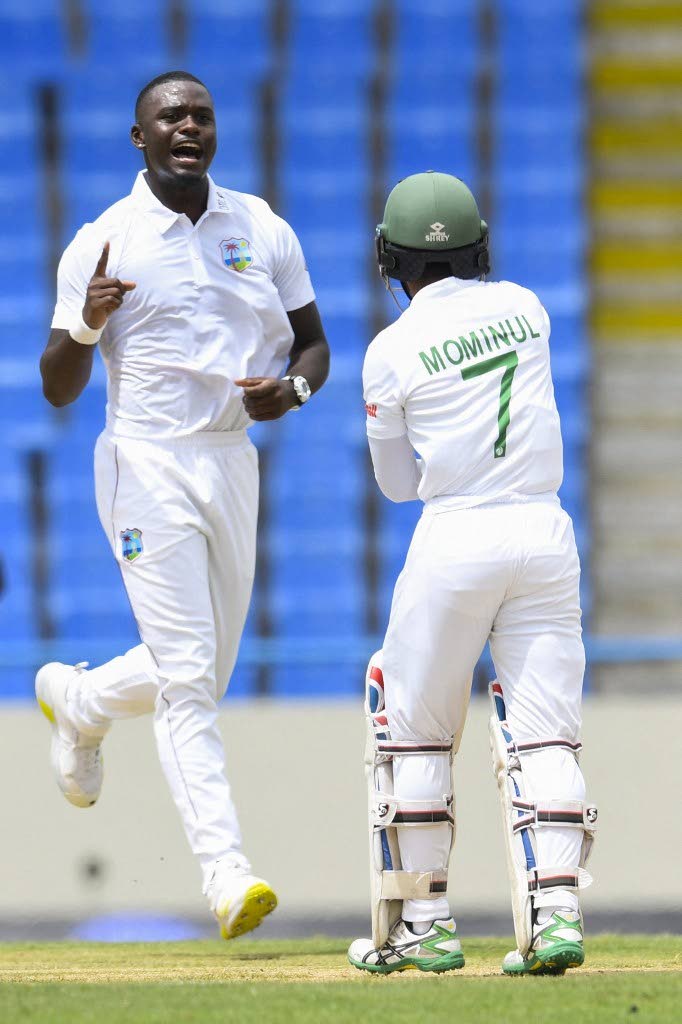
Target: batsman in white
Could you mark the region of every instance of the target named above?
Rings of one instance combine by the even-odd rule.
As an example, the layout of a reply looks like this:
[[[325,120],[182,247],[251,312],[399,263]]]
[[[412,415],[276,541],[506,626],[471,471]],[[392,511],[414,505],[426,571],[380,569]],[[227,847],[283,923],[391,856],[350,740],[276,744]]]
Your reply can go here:
[[[269,884],[254,875],[242,849],[240,830],[225,771],[216,711],[234,667],[254,578],[258,486],[257,453],[246,432],[252,420],[273,420],[303,405],[327,378],[329,353],[302,252],[294,232],[262,199],[217,186],[207,173],[217,146],[213,101],[205,85],[187,72],[168,72],[149,83],[138,96],[131,138],[146,164],[129,194],[79,231],[61,258],[52,330],[41,363],[44,393],[55,407],[73,402],[88,384],[97,343],[109,374],[106,426],[95,447],[95,484],[99,516],[119,565],[143,643],[113,661],[90,671],[53,662],[36,675],[36,695],[52,726],[52,763],[60,787],[69,802],[84,808],[97,801],[102,783],[100,745],[113,720],[152,712],[160,759],[192,849],[201,864],[204,891],[226,939],[255,928],[278,902]]]
[[[583,929],[577,890],[590,881],[584,867],[593,837],[597,809],[586,804],[584,780],[578,765],[581,695],[584,665],[579,598],[579,564],[571,522],[556,496],[562,479],[562,443],[550,369],[548,316],[536,295],[512,282],[486,283],[488,233],[472,194],[460,179],[431,171],[402,180],[390,194],[376,239],[381,276],[399,280],[411,304],[397,321],[377,336],[367,351],[363,376],[369,444],[378,485],[393,501],[423,500],[424,509],[395,589],[383,650],[371,659],[367,679],[369,813],[373,936],[352,943],[348,959],[359,969],[384,973],[410,968],[436,972],[462,967],[464,960],[447,899],[448,862],[456,829],[451,769],[465,723],[473,670],[488,639],[498,679],[492,686],[491,747],[500,800],[518,948],[503,960],[506,974],[560,973],[583,962]]]

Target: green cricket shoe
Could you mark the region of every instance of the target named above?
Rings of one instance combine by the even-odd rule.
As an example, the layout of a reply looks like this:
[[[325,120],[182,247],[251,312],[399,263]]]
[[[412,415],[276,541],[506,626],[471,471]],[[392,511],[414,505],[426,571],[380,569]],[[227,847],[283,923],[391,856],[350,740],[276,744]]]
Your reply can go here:
[[[466,965],[459,940],[456,935],[456,925],[454,919],[434,921],[429,931],[421,935],[416,935],[403,920],[399,920],[392,929],[385,944],[380,948],[376,948],[370,939],[357,939],[351,945],[348,952],[349,962],[358,969],[377,974],[388,974],[399,971],[410,970],[438,973],[461,968]]]
[[[584,961],[583,936],[581,915],[573,911],[555,911],[546,923],[536,929],[532,949],[526,958],[516,949],[505,956],[502,966],[502,972],[510,976],[525,975],[563,975],[567,969],[581,966]]]

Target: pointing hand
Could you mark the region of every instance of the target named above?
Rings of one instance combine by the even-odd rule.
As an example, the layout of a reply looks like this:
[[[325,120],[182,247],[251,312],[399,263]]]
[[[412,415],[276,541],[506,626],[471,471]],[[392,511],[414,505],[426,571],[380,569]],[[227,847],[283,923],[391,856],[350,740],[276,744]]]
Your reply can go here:
[[[108,240],[104,245],[93,275],[89,282],[82,315],[86,324],[93,329],[99,329],[103,327],[111,314],[121,306],[125,294],[135,288],[136,284],[130,281],[121,281],[117,278],[110,278],[106,276],[106,268],[109,255],[110,245]]]

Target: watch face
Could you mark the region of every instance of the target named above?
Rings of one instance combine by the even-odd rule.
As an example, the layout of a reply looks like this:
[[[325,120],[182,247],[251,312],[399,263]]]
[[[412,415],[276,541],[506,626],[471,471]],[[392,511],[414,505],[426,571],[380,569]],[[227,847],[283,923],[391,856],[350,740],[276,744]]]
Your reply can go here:
[[[311,390],[307,380],[302,376],[297,376],[293,378],[293,383],[296,394],[300,403],[303,404],[310,398]]]

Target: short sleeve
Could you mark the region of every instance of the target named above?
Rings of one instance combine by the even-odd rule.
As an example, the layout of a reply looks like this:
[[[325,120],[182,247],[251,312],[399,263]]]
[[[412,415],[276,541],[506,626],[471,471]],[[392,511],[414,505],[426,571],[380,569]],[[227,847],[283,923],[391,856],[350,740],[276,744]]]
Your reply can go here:
[[[57,298],[51,326],[58,329],[70,329],[82,312],[88,285],[101,253],[101,246],[95,239],[91,231],[86,227],[80,229],[63,254],[59,265],[57,279]]]
[[[398,379],[394,370],[371,344],[366,355],[363,370],[363,387],[366,412],[366,430],[369,437],[379,439],[400,437],[407,433],[403,402],[401,397]]]
[[[288,312],[298,309],[314,301],[315,295],[300,243],[295,233],[288,223],[275,215],[275,243],[273,281],[277,289],[284,308]]]

